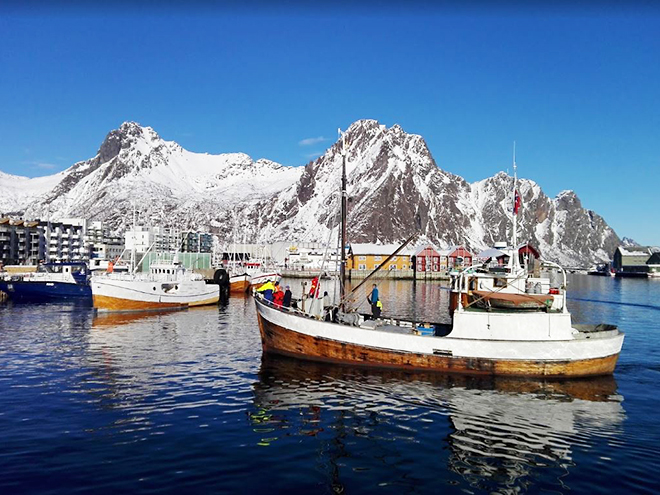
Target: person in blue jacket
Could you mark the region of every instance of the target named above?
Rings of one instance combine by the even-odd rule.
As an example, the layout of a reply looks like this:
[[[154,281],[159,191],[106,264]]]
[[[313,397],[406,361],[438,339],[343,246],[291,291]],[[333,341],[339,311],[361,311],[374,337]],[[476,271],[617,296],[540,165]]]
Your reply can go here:
[[[377,284],[373,284],[372,290],[367,298],[368,301],[371,306],[372,314],[373,318],[377,318],[381,315],[382,304],[379,299],[379,292],[377,286]]]

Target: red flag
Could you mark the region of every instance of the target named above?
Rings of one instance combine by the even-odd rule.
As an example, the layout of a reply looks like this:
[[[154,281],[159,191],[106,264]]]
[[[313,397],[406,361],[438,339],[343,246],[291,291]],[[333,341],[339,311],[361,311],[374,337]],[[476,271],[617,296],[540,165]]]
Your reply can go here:
[[[513,212],[516,216],[521,205],[521,198],[518,191],[516,190],[515,189],[514,201],[514,205]]]

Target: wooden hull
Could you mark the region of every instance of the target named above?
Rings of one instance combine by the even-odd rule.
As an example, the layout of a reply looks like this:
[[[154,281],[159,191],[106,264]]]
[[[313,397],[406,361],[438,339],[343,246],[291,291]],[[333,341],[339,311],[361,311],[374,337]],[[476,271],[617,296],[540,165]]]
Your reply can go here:
[[[102,311],[146,311],[161,310],[182,309],[187,307],[187,304],[179,303],[168,303],[141,301],[115,297],[99,295],[93,295],[93,303],[95,308]]]
[[[553,377],[563,378],[608,375],[613,373],[618,357],[618,352],[606,356],[584,359],[554,359],[550,360],[534,359],[513,359],[478,357],[477,356],[465,357],[454,355],[438,355],[431,352],[415,352],[391,349],[339,340],[290,329],[274,322],[264,315],[273,310],[259,311],[259,304],[264,304],[257,300],[258,320],[264,351],[287,356],[319,361],[385,368],[394,368],[414,370],[500,376]],[[315,320],[303,317],[290,316],[290,318],[299,318],[307,321],[309,325],[330,325],[343,328],[343,325],[319,322]],[[419,339],[431,339],[439,342],[445,338],[417,337]],[[358,327],[347,327],[351,331],[357,333],[361,331]]]
[[[479,307],[490,307],[504,309],[528,309],[537,310],[551,308],[553,300],[553,295],[530,294],[513,294],[496,292],[496,293],[477,291],[472,291],[470,299],[471,303]]]
[[[230,288],[230,293],[237,294],[246,294],[250,288],[251,280],[249,274],[242,274],[240,275],[236,275],[230,276],[229,280]]]
[[[239,294],[239,293],[243,294],[247,293],[248,290],[250,286],[250,282],[246,280],[242,280],[240,281],[230,282],[230,292],[235,294]]]
[[[94,308],[100,311],[123,311],[127,312],[182,309],[190,307],[214,304],[219,301],[219,291],[216,285],[208,285],[201,281],[189,282],[185,281],[164,283],[145,280],[137,280],[115,279],[107,277],[100,277],[92,280],[92,296]]]

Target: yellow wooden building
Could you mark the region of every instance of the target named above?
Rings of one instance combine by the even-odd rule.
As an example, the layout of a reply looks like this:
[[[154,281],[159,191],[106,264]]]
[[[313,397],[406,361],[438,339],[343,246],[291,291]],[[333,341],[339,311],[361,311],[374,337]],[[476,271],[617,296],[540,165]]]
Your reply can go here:
[[[398,249],[399,245],[354,244],[350,246],[352,252],[347,261],[347,270],[368,271],[372,271],[382,264],[390,255]],[[393,271],[412,270],[410,250],[404,250],[400,253],[391,259],[383,269],[389,271]]]

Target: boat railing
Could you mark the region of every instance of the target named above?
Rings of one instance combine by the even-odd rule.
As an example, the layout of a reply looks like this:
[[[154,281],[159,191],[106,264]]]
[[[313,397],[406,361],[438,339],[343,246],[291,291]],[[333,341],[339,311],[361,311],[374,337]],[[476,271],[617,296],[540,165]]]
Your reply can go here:
[[[74,280],[70,273],[54,272],[27,272],[25,273],[8,274],[4,276],[6,280],[40,281],[67,282]]]
[[[159,283],[164,282],[170,282],[197,281],[203,280],[203,275],[197,273],[189,272],[182,274],[172,273],[168,274],[140,273],[131,274],[130,272],[113,272],[109,273],[95,274],[94,277],[103,279],[104,278],[120,281],[139,281]]]

